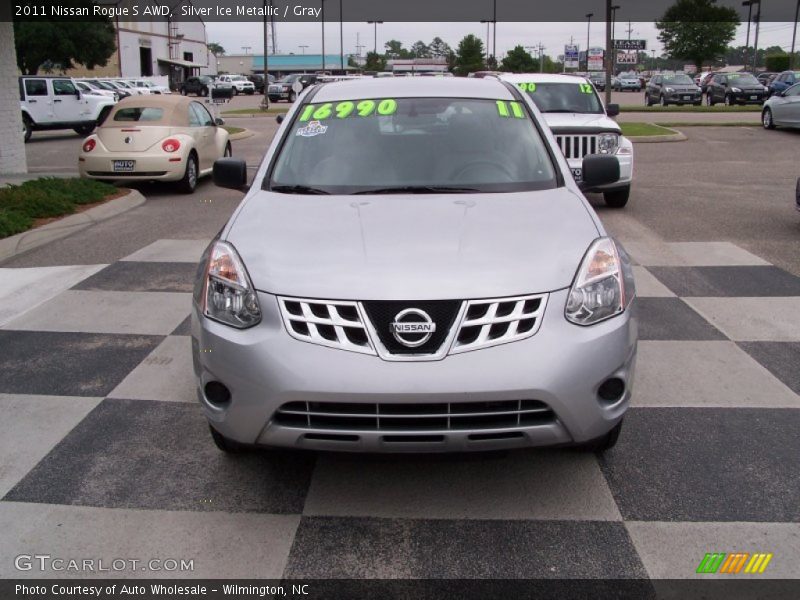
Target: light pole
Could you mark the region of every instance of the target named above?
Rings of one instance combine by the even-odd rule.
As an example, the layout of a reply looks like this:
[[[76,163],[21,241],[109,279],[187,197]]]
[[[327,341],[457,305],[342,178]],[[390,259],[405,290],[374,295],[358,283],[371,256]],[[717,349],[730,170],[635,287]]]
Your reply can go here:
[[[322,70],[324,73],[326,64],[325,57],[325,25],[324,4],[324,0],[320,0],[321,6],[321,33],[322,53],[321,60]]]
[[[490,35],[490,30],[491,20],[482,20],[481,23],[486,23],[487,27],[486,45],[486,49],[485,54],[486,58],[485,61],[488,69],[489,63],[489,57]]]
[[[496,35],[497,13],[497,0],[493,0],[493,42],[492,57],[496,63]]]
[[[611,15],[611,33],[612,41],[615,37],[616,11],[620,9],[620,5],[614,5],[610,7]]]
[[[343,6],[342,4],[343,0],[339,0],[340,31],[340,69],[344,74],[344,59],[343,36]]]
[[[587,32],[586,55],[586,71],[589,72],[589,59],[590,37],[590,32],[591,18],[593,17],[593,13],[586,13],[587,23]]]
[[[301,48],[303,56],[305,53],[305,49],[309,47],[308,45],[300,45],[297,47]]]
[[[272,0],[263,0],[264,13],[263,30],[263,52],[264,68],[263,72],[264,80],[264,94],[261,105],[262,110],[267,110],[269,107],[269,98],[268,89],[269,85],[268,64],[268,33],[269,25],[268,16],[272,11],[267,8],[271,8]]]
[[[382,21],[377,20],[373,21],[369,21],[366,23],[375,25],[374,26],[374,54],[378,55],[377,54],[377,28],[378,24],[382,24],[384,22]]]
[[[743,64],[747,66],[748,59],[750,36],[750,28],[752,17],[752,6],[755,2],[752,0],[746,0],[742,2],[742,6],[748,6],[748,16],[745,51],[743,59]]]

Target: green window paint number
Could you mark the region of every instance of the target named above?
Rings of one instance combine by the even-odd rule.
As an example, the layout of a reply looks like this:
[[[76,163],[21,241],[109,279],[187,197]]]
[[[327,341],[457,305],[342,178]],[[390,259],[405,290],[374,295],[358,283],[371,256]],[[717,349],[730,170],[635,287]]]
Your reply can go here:
[[[513,116],[514,118],[523,119],[525,118],[525,114],[520,103],[515,101],[509,102],[498,100],[496,102],[499,117],[508,118]]]
[[[519,83],[518,86],[521,91],[531,93],[536,91],[536,84],[532,82],[527,82],[529,83],[522,82],[524,83]]]
[[[397,112],[398,105],[396,100],[392,99],[377,100],[345,101],[334,104],[328,103],[316,105],[312,104],[305,106],[298,120],[300,122],[307,122],[311,120],[321,121],[334,117],[340,119],[345,119],[355,114],[361,117],[367,117],[376,114],[382,116],[390,116]]]
[[[587,94],[592,94],[593,92],[593,86],[589,83],[580,83],[579,86],[582,93]]]

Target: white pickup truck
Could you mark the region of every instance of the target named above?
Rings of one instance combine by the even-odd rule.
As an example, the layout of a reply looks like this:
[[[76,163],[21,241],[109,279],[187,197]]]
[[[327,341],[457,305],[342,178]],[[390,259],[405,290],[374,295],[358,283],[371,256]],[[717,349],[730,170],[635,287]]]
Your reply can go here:
[[[82,93],[71,78],[65,77],[25,76],[19,78],[20,99],[24,138],[27,143],[34,130],[72,129],[80,135],[88,135],[107,115],[116,102],[113,98]]]

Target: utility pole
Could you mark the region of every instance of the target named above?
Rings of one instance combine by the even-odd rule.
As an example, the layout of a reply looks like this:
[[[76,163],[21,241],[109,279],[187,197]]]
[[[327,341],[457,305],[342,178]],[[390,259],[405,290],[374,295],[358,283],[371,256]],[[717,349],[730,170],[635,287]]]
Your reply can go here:
[[[792,69],[794,68],[795,54],[796,30],[797,30],[798,18],[800,11],[800,0],[797,0],[793,27],[792,39],[789,68]]]
[[[539,51],[540,73],[543,73],[543,66],[544,50],[545,48],[541,42],[539,44]]]
[[[268,34],[271,17],[268,19],[267,15],[271,13],[271,0],[263,0],[264,13],[263,32],[263,50],[264,68],[263,72],[265,89],[261,105],[262,110],[267,110],[269,107],[269,98],[268,89],[269,85],[268,64],[268,52],[269,48],[268,39]]]
[[[301,48],[303,56],[305,53],[305,49],[309,47],[308,45],[298,45],[299,48]]]
[[[630,40],[631,39],[632,29],[631,21],[629,21],[627,30],[626,30],[628,34],[628,40]]]
[[[589,54],[588,54],[590,46],[590,34],[591,18],[594,16],[593,13],[586,13],[587,23],[587,39],[585,52],[586,60],[586,70],[588,74],[589,68]]]
[[[753,63],[753,72],[755,73],[757,64],[758,56],[758,40],[760,27],[762,0],[758,0],[757,3],[758,6],[755,18],[754,50]]]
[[[488,69],[489,62],[489,58],[490,38],[491,40],[490,34],[491,20],[482,20],[481,23],[486,23],[487,29],[486,43],[485,56],[485,63]]]
[[[496,36],[497,14],[497,0],[493,0],[493,44],[492,57],[496,63]]]
[[[374,21],[368,21],[367,24],[373,24],[374,26],[374,54],[378,55],[377,54],[377,28],[378,24],[382,24],[384,22],[382,21],[376,20]]]
[[[743,64],[746,66],[748,63],[749,46],[750,38],[750,27],[752,19],[752,6],[755,2],[752,0],[746,0],[742,2],[742,6],[748,6],[748,20],[747,27],[745,51],[743,59]],[[698,69],[700,69],[701,65],[698,65]]]
[[[612,0],[606,0],[606,15],[605,19],[606,23],[605,64],[605,88],[604,92],[606,105],[610,104],[611,96],[611,75],[613,67],[612,48],[612,23],[614,8],[612,5]]]
[[[320,0],[321,6],[321,24],[322,28],[321,33],[322,49],[321,66],[323,73],[325,70],[325,27],[324,0]]]
[[[339,0],[340,31],[340,69],[344,75],[344,58],[343,35],[343,1]]]

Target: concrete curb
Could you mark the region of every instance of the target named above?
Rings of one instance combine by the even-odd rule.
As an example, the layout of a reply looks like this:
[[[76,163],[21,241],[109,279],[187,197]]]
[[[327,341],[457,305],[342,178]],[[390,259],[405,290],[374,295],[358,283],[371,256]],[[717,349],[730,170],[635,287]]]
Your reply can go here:
[[[633,143],[653,143],[676,142],[684,141],[688,138],[684,134],[671,128],[670,130],[675,132],[671,134],[648,136],[632,136],[627,138]],[[661,125],[655,124],[653,124],[659,126]]]
[[[247,114],[228,114],[222,113],[221,116],[227,123],[227,119],[250,119],[255,118],[259,119],[272,117],[273,118],[280,114],[285,115],[289,112],[287,111],[282,111],[278,112],[270,112]]]
[[[95,224],[133,209],[143,204],[147,200],[141,193],[135,190],[131,190],[125,196],[112,200],[80,213],[69,215],[61,219],[34,229],[0,240],[0,261],[57,240]]]
[[[251,137],[256,134],[252,131],[244,128],[244,131],[233,134],[229,134],[229,140],[234,141],[245,139]]]

